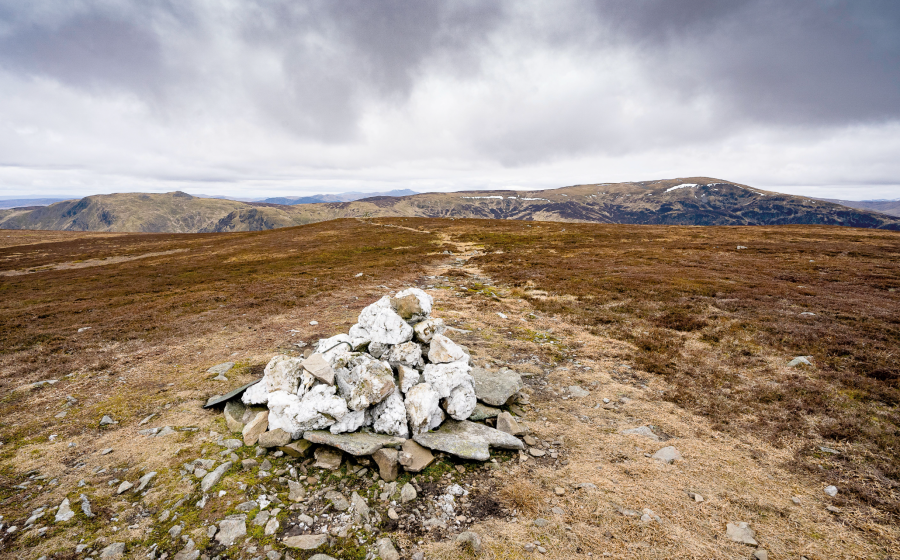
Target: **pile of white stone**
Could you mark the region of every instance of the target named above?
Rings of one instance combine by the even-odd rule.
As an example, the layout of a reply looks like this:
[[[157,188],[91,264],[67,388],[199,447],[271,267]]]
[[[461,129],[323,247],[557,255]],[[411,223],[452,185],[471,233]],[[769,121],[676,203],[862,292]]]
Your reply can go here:
[[[476,407],[476,392],[467,351],[443,335],[446,327],[441,319],[431,318],[432,297],[420,289],[410,288],[397,293],[394,297],[386,296],[362,310],[357,323],[346,333],[318,341],[314,353],[304,359],[280,355],[273,358],[266,367],[263,379],[245,391],[241,400],[248,405],[266,405],[268,409],[268,430],[280,429],[299,440],[306,431],[327,429],[334,434],[352,432],[368,427],[376,433],[405,438],[413,437],[439,427],[447,415],[456,420],[466,420]]]

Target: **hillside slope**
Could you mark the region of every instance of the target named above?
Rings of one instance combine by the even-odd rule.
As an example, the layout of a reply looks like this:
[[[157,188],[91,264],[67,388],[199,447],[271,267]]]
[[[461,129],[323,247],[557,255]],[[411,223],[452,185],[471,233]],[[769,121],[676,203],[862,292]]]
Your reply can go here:
[[[265,230],[341,218],[380,217],[440,217],[663,225],[784,225],[788,224],[829,225],[900,230],[900,218],[864,209],[855,209],[825,201],[761,190],[744,185],[705,177],[625,183],[581,185],[537,191],[478,191],[420,194],[398,197],[372,197],[355,201],[290,205],[254,203],[192,197],[184,193],[100,195],[54,204],[44,208],[0,211],[0,228],[135,232],[229,232]]]

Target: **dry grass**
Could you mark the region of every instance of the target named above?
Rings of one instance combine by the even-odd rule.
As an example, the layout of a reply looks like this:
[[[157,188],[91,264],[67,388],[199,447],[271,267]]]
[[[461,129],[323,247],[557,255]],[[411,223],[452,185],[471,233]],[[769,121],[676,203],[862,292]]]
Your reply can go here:
[[[362,307],[391,289],[418,284],[435,296],[437,314],[461,330],[451,336],[469,347],[476,362],[504,365],[529,373],[524,422],[537,438],[560,451],[560,459],[517,460],[493,472],[496,497],[508,508],[507,517],[487,520],[474,527],[485,538],[485,558],[526,558],[523,543],[540,542],[550,557],[708,558],[747,557],[752,549],[723,540],[725,522],[749,521],[772,557],[887,558],[897,555],[897,346],[900,235],[888,232],[809,227],[757,228],[642,227],[459,220],[396,219],[365,222],[346,220],[258,233],[203,235],[75,235],[43,241],[37,232],[9,232],[28,239],[0,250],[0,271],[181,249],[185,252],[75,269],[51,270],[4,278],[0,286],[0,439],[0,511],[9,519],[42,504],[56,505],[88,471],[104,466],[125,469],[117,478],[134,479],[144,468],[161,471],[159,485],[145,501],[162,503],[185,491],[174,472],[180,462],[224,430],[219,417],[198,407],[217,386],[202,372],[214,363],[236,359],[244,369],[230,375],[233,385],[245,381],[278,349],[347,329]],[[64,552],[87,531],[73,527],[4,554]],[[150,443],[135,437],[138,420],[152,412],[158,415],[147,426],[197,426],[201,430]],[[61,482],[40,491],[14,488],[33,467]],[[430,558],[470,558],[450,541],[424,543]],[[676,445],[686,460],[666,466],[644,456],[665,445]],[[647,424],[673,438],[663,443],[618,432]],[[652,509],[662,521],[645,524],[615,508]],[[52,378],[62,381],[39,391],[8,393],[23,383]],[[794,355],[812,355],[815,368],[796,370],[784,366]],[[562,400],[570,384],[590,389],[589,398]],[[132,505],[110,496],[102,505],[124,516]],[[119,426],[98,430],[99,416],[112,412]],[[837,483],[842,493],[830,500],[820,491],[825,483]],[[531,524],[537,515],[552,521],[545,529]],[[838,448],[839,456],[819,452],[819,444]],[[592,482],[597,490],[575,490],[577,482]],[[75,395],[79,404],[66,409],[65,395]],[[690,501],[686,492],[702,493],[704,503]],[[398,534],[398,541],[412,547],[415,540]]]

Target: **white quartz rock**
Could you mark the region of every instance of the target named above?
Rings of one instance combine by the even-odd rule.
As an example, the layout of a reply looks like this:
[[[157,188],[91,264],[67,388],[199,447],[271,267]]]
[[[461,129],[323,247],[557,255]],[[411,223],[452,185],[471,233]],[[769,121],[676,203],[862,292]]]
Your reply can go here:
[[[421,347],[415,342],[410,341],[393,346],[390,351],[383,359],[387,360],[391,366],[396,367],[400,365],[416,368],[421,368],[424,364]]]
[[[455,420],[463,420],[468,419],[476,407],[477,401],[475,392],[474,383],[462,383],[451,390],[449,398],[443,399],[443,406],[447,413]]]
[[[375,342],[371,342],[368,347],[367,351],[372,357],[377,358],[381,358],[390,352],[393,346]]]
[[[413,435],[417,435],[438,427],[443,421],[445,416],[440,407],[440,398],[436,391],[427,383],[420,383],[409,390],[406,395],[405,404],[409,428]]]
[[[348,336],[350,337],[350,344],[353,351],[359,351],[371,343],[371,337],[366,329],[359,324],[355,324],[350,328]]]
[[[367,424],[367,410],[360,410],[358,411],[349,411],[341,420],[330,426],[331,433],[336,434],[355,431]]]
[[[423,317],[418,320],[426,320],[431,313],[433,305],[433,298],[424,291],[418,288],[408,288],[408,289],[398,292],[394,297],[398,299],[411,295],[415,296],[418,300],[421,308]]]
[[[435,334],[442,334],[446,329],[443,319],[437,318],[432,318],[419,322],[414,327],[415,338],[424,343],[430,343]]]
[[[242,395],[241,400],[245,405],[252,405],[267,404],[269,393],[265,377],[257,383],[248,388]]]
[[[324,359],[333,365],[336,359],[345,354],[351,351],[351,339],[349,335],[345,334],[339,334],[326,339],[320,339],[315,347],[315,351],[323,355]]]
[[[429,364],[425,366],[423,376],[425,382],[430,384],[434,390],[438,393],[441,398],[445,398],[449,397],[452,390],[460,385],[466,383],[474,385],[474,380],[470,374],[471,368],[465,361],[457,361],[456,362],[435,364]]]
[[[343,399],[335,395],[335,387],[326,385],[316,385],[301,398],[285,392],[277,391],[269,394],[269,430],[273,431],[279,428],[290,433],[293,439],[299,439],[304,431],[311,430],[323,429],[341,420],[348,413],[347,404]]]
[[[397,366],[399,386],[401,392],[405,394],[415,385],[421,382],[421,377],[420,373],[417,369],[400,364]]]
[[[264,369],[264,375],[262,383],[266,383],[268,392],[283,391],[290,393],[294,393],[297,391],[299,380],[302,370],[302,360],[284,355],[277,355],[271,359]]]
[[[372,360],[367,363],[360,364],[352,369],[347,377],[345,382],[339,380],[339,386],[344,382],[349,390],[346,397],[348,407],[352,410],[361,410],[373,405],[379,403],[389,396],[395,390],[395,384],[393,376],[393,371],[387,362]]]
[[[413,335],[413,328],[407,323],[393,310],[389,297],[385,296],[379,300],[363,309],[359,316],[358,324],[369,333],[372,342],[391,345],[398,344],[411,340]]]
[[[372,414],[374,419],[373,428],[375,432],[399,437],[408,438],[409,434],[407,422],[407,414],[403,398],[399,391],[395,389],[394,392],[380,403],[374,407]]]
[[[307,371],[303,371],[300,376],[298,383],[297,389],[295,394],[302,398],[316,382],[316,378]]]
[[[463,360],[468,361],[468,357],[461,347],[445,336],[441,334],[435,334],[431,340],[428,358],[433,364],[454,362]]]

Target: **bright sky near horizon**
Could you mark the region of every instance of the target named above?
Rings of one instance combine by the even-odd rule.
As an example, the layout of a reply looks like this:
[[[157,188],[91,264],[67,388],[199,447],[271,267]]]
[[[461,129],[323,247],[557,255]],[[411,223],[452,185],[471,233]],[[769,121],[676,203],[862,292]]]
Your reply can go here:
[[[83,195],[126,191],[199,193],[247,197],[409,189],[421,192],[495,188],[540,189],[587,183],[709,176],[782,192],[841,199],[900,198],[900,2],[859,0],[688,0],[420,1],[379,0],[246,1],[0,0],[0,196]]]

